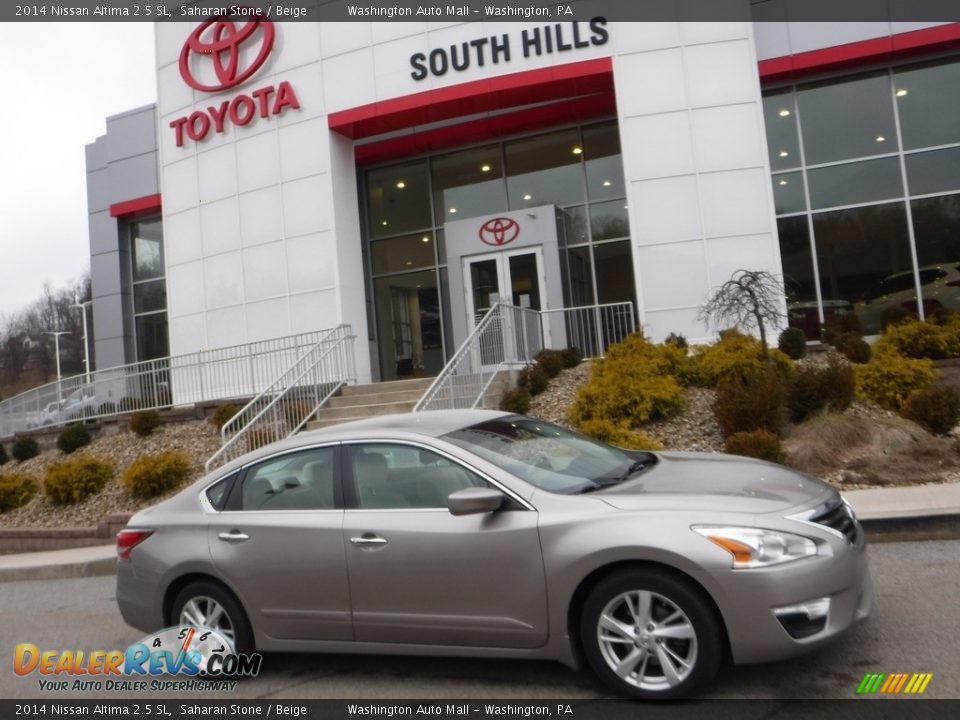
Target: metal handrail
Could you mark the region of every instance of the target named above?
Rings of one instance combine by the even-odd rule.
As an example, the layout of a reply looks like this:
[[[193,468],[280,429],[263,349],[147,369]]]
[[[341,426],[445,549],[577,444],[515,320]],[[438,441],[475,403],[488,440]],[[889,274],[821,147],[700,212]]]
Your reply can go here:
[[[498,303],[491,308],[453,355],[415,406],[413,412],[443,408],[472,408],[480,405],[498,375],[506,369],[532,363],[538,351],[554,343],[562,347],[576,347],[584,358],[603,356],[611,344],[620,342],[637,329],[632,302],[621,302],[581,306],[539,311]],[[489,359],[502,355],[500,362],[483,364],[485,352]],[[536,342],[531,342],[529,324],[535,325]],[[558,324],[551,318],[557,315],[563,316]],[[517,335],[517,325],[522,327]]]
[[[440,408],[472,408],[478,406],[498,375],[507,368],[529,364],[543,347],[542,326],[538,311],[497,302],[488,312],[461,345],[415,406],[413,412]]]
[[[17,433],[41,427],[55,427],[79,420],[92,420],[114,416],[136,410],[147,410],[254,396],[333,330],[321,330],[263,341],[127,364],[94,371],[42,385],[0,402],[0,437],[9,437]]]
[[[356,380],[353,347],[354,336],[349,325],[340,325],[306,352],[299,359],[225,423],[221,429],[221,447],[206,461],[205,468],[207,472],[217,465],[239,456],[262,445],[298,433],[323,404],[346,383]]]

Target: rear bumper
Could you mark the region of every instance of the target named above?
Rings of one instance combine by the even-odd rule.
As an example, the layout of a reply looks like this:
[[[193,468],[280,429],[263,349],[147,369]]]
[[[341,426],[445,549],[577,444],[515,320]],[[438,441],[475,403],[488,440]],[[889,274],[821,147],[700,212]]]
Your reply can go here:
[[[163,624],[162,613],[156,608],[157,589],[153,583],[147,582],[135,572],[134,565],[130,561],[118,560],[117,567],[116,598],[119,609],[124,620],[127,624],[144,632],[151,632],[162,628]]]

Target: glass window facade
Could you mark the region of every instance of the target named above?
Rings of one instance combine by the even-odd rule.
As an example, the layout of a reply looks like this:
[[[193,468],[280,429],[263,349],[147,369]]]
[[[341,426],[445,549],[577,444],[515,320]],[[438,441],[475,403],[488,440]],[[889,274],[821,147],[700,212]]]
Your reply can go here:
[[[561,208],[561,261],[564,303],[568,306],[636,300],[619,133],[616,122],[608,121],[584,126],[561,129],[366,170],[363,181],[372,304],[382,380],[438,373],[454,350],[448,295],[463,289],[449,287],[442,227],[445,222],[550,204]]]
[[[137,361],[169,357],[168,324],[162,225],[160,217],[133,222],[130,226],[132,297]]]
[[[843,79],[772,89],[764,93],[764,111],[782,260],[787,290],[790,324],[802,328],[810,339],[819,337],[821,324],[837,314],[856,313],[866,334],[877,334],[888,320],[907,312],[922,317],[939,309],[960,310],[960,172],[960,125],[954,121],[960,111],[960,58],[929,63],[905,65]]]

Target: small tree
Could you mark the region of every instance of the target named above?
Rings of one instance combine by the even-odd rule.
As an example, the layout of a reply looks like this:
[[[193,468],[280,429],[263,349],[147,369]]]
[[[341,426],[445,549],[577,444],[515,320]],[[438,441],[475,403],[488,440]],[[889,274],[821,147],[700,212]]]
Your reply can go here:
[[[717,289],[699,310],[698,318],[708,326],[711,320],[718,326],[733,326],[749,331],[755,328],[759,330],[764,358],[769,362],[767,329],[779,326],[786,317],[783,307],[784,289],[781,279],[767,271],[752,271],[741,269],[734,272],[730,279]]]

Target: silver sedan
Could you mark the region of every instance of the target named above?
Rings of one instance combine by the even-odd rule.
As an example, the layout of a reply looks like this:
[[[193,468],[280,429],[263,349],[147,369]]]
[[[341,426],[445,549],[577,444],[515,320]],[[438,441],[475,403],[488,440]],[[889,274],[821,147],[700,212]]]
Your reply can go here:
[[[217,630],[240,651],[342,652],[554,659],[576,668],[585,663],[618,693],[641,698],[675,698],[693,695],[711,680],[724,660],[747,663],[788,658],[827,643],[869,614],[872,598],[863,533],[851,509],[831,486],[778,465],[726,455],[629,451],[611,447],[534,418],[476,409],[380,417],[302,434],[263,448],[214,472],[165,502],[136,514],[118,537],[117,599],[125,621],[146,632],[181,623]]]

